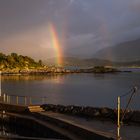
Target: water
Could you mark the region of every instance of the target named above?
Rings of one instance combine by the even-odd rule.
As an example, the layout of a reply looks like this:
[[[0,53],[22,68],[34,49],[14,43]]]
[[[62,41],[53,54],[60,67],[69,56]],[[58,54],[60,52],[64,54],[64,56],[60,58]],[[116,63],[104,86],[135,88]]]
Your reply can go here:
[[[140,83],[140,71],[135,71],[131,73],[104,74],[73,74],[57,75],[35,76],[2,76],[2,92],[6,93],[10,95],[15,94],[15,95],[34,96],[36,97],[45,96],[47,97],[47,103],[58,104],[69,105],[73,104],[74,105],[82,105],[86,106],[103,107],[107,107],[116,108],[116,106],[117,96],[121,95],[127,92],[128,91],[135,85],[139,87]],[[130,105],[131,110],[132,109],[140,109],[140,105],[139,102],[140,98],[140,95],[139,90],[135,95]],[[129,96],[122,99],[121,100],[121,104],[124,108],[126,104]]]

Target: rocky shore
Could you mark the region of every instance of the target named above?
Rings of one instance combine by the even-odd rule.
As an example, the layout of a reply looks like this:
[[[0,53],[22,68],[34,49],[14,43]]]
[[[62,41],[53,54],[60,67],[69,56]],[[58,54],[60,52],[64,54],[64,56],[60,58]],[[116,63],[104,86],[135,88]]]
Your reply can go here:
[[[8,69],[2,70],[2,74],[5,75],[24,75],[37,74],[41,74],[56,73],[60,73],[64,74],[67,73],[65,74],[70,73],[111,73],[122,72],[114,68],[110,67],[97,66],[92,68],[75,69],[72,70],[63,68],[64,67],[57,67],[53,66],[55,67],[46,67],[38,69],[16,69],[18,68],[14,69]]]
[[[95,119],[105,120],[116,121],[117,119],[117,110],[115,109],[113,109],[105,107],[101,108],[85,106],[77,106],[71,105],[67,106],[61,105],[45,104],[41,106],[45,111],[49,111],[61,113],[69,115],[72,115],[87,118],[85,119],[90,119],[97,118]],[[123,123],[128,123],[126,124],[133,123],[140,125],[140,111],[135,111],[127,110],[125,116],[123,120]],[[121,117],[123,114],[124,110],[121,110]]]

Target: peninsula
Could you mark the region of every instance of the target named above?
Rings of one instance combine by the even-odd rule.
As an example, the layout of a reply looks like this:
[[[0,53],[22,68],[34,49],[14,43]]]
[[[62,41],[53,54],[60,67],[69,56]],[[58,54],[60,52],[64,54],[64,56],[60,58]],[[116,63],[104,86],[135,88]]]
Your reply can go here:
[[[114,68],[110,67],[100,66],[96,66],[88,68],[81,68],[83,69],[78,68],[71,70],[63,67],[57,66],[48,66],[43,64],[42,60],[36,61],[32,58],[27,56],[18,55],[17,53],[11,53],[10,55],[6,55],[2,53],[0,53],[0,69],[2,72],[2,74],[21,74],[40,74],[57,73],[91,73],[109,73],[120,72],[120,71]]]

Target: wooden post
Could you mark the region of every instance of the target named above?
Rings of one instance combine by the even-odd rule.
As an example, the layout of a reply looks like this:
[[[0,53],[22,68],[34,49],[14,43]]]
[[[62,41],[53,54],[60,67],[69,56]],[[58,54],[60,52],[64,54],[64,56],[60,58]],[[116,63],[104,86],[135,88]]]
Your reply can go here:
[[[117,126],[117,140],[120,140],[120,96],[118,96],[117,105],[118,103],[118,113]]]
[[[7,95],[5,93],[5,102],[7,102]]]
[[[9,103],[8,98],[9,96],[8,95],[6,96],[7,100],[6,98],[7,103]]]
[[[3,102],[5,102],[5,96],[6,96],[4,92],[3,97]]]

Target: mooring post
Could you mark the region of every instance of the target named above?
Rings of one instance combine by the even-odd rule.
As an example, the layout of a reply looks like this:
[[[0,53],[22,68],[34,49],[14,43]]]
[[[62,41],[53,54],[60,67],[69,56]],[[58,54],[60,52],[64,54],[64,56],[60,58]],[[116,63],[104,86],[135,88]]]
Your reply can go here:
[[[119,95],[117,101],[118,106],[117,109],[118,107],[117,120],[117,140],[120,140],[120,97]]]

